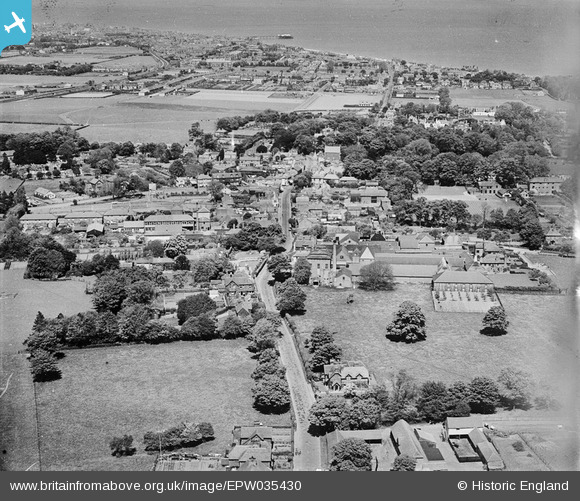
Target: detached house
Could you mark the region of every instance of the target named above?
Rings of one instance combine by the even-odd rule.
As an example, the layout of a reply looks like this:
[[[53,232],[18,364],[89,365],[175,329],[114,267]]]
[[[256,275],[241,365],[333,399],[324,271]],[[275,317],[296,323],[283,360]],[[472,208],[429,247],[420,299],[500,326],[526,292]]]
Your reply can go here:
[[[351,385],[358,389],[365,389],[369,387],[370,383],[370,374],[367,368],[360,362],[345,362],[347,363],[329,364],[324,366],[323,384],[332,392],[342,392],[347,386]]]

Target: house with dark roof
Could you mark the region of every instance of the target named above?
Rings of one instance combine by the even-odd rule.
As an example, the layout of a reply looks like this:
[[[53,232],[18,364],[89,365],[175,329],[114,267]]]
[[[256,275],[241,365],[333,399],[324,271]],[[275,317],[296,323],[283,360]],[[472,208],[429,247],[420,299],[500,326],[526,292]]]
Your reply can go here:
[[[442,273],[435,275],[432,281],[432,287],[434,291],[454,291],[477,292],[487,293],[489,291],[493,292],[494,288],[493,282],[489,278],[478,271],[459,271],[447,270]]]
[[[293,446],[293,428],[289,426],[266,426],[260,423],[249,426],[235,426],[232,431],[232,444],[227,456],[230,462],[229,466],[243,471],[246,467],[249,470],[256,470],[255,462],[262,468],[267,467],[268,469],[281,470],[292,469],[292,463],[294,451]]]
[[[350,362],[333,363],[324,365],[323,383],[326,388],[333,392],[342,392],[347,386],[351,386],[357,389],[365,389],[369,387],[371,381],[371,377],[367,368],[360,362],[348,361]]]
[[[244,272],[237,272],[232,275],[227,275],[222,278],[223,285],[227,295],[230,296],[235,295],[248,296],[254,293],[255,289],[254,281]]]

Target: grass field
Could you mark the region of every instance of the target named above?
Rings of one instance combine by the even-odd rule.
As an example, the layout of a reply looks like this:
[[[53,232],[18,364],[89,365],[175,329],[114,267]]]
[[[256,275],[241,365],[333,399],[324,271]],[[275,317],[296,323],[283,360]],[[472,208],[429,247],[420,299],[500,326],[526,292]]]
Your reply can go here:
[[[251,387],[253,382],[250,376],[255,364],[246,348],[246,340],[216,340],[208,342],[182,342],[159,346],[139,345],[70,351],[60,363],[63,374],[62,380],[37,385],[39,408],[43,469],[60,470],[81,469],[115,470],[150,469],[155,456],[144,453],[142,440],[145,432],[171,426],[183,420],[212,422],[217,439],[196,448],[196,452],[223,453],[231,438],[231,431],[234,425],[251,423],[256,420],[271,424],[289,424],[289,414],[278,416],[265,416],[252,409]],[[130,458],[117,459],[111,456],[108,444],[111,438],[126,433],[134,436],[137,455]]]
[[[183,143],[188,141],[188,130],[193,122],[198,121],[204,129],[211,131],[215,129],[215,122],[219,117],[252,114],[269,108],[281,111],[291,111],[300,100],[269,98],[269,93],[239,93],[212,91],[204,91],[191,97],[177,96],[157,97],[115,96],[104,99],[79,98],[73,99],[52,98],[0,103],[0,115],[3,121],[38,123],[43,122],[62,124],[72,123],[89,124],[88,128],[83,129],[80,133],[90,141],[175,142]],[[0,133],[14,132],[14,124],[1,123]],[[26,125],[23,130],[52,130],[55,126],[30,126]]]
[[[18,293],[14,298],[0,298],[0,386],[4,387],[8,378],[12,374],[8,391],[2,398],[0,409],[0,449],[7,452],[0,457],[0,469],[15,470],[23,470],[31,466],[38,469],[38,450],[36,420],[33,385],[28,362],[22,352],[23,348],[22,343],[29,334],[37,311],[42,311],[45,316],[53,317],[61,313],[69,315],[91,308],[90,296],[84,295],[84,284],[80,282],[42,282],[22,279],[23,270],[2,270],[0,274],[0,292],[9,294]]]
[[[558,286],[562,288],[573,288],[575,281],[575,270],[576,264],[574,258],[560,257],[556,255],[540,254],[532,254],[530,253],[526,255],[532,262],[546,265],[555,273]]]
[[[475,89],[450,88],[450,96],[454,104],[466,107],[489,107],[498,106],[506,102],[523,102],[528,105],[535,106],[554,112],[562,110],[574,111],[574,104],[556,100],[548,96],[537,96],[532,93],[516,89],[495,90]]]
[[[387,380],[390,374],[404,368],[419,381],[440,380],[448,383],[458,380],[469,380],[476,376],[496,377],[502,368],[511,367],[531,372],[538,381],[551,380],[561,383],[569,379],[578,361],[570,296],[535,296],[503,295],[501,298],[511,323],[508,334],[501,337],[488,337],[480,334],[483,313],[442,313],[433,311],[428,284],[398,284],[394,291],[378,293],[354,290],[355,300],[351,306],[346,306],[346,297],[352,290],[319,289],[307,288],[306,314],[295,318],[303,337],[307,337],[315,325],[322,323],[336,332],[336,341],[344,350],[343,360],[359,360],[366,364],[379,382]],[[416,344],[393,343],[385,338],[385,329],[402,301],[406,300],[415,301],[422,309],[427,319],[427,340]]]

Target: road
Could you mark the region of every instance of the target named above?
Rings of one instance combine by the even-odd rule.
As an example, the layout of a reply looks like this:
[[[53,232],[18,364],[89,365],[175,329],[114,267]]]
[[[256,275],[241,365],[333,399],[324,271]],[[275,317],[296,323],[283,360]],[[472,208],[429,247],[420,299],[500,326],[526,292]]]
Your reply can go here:
[[[286,239],[286,248],[291,251],[291,246],[288,248],[288,244],[292,242],[292,235],[290,231],[290,226],[288,222],[292,215],[291,210],[291,198],[292,188],[288,186],[281,195],[279,204],[278,213],[279,222],[282,228],[284,235]]]
[[[294,456],[294,471],[315,471],[321,467],[321,451],[320,438],[314,437],[308,433],[309,424],[308,419],[308,412],[315,399],[311,386],[307,382],[301,362],[289,330],[284,322],[281,327],[282,335],[279,341],[279,348],[281,360],[286,369],[286,376],[290,389],[292,405],[296,420],[296,428],[294,436],[294,450],[299,453]],[[276,311],[274,293],[267,281],[272,277],[265,266],[256,278],[257,288],[268,311]]]
[[[387,71],[388,71],[389,82],[386,89],[380,105],[380,110],[389,105],[391,100],[394,87],[394,75],[395,73],[393,64],[389,62]],[[381,115],[380,111],[378,115]]]

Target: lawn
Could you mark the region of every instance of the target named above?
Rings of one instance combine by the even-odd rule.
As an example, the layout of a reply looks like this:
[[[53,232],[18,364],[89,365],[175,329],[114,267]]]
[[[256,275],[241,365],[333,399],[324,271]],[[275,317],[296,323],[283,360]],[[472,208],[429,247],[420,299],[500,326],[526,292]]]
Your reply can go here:
[[[526,255],[532,262],[547,265],[556,276],[556,280],[560,288],[573,288],[575,284],[575,272],[576,266],[574,258],[561,257],[556,255],[542,254],[534,254],[530,253]]]
[[[278,416],[267,416],[253,410],[251,392],[252,380],[250,376],[255,364],[246,348],[247,340],[215,340],[207,342],[181,342],[159,346],[137,345],[69,351],[60,364],[63,374],[62,380],[37,385],[43,469],[58,470],[143,470],[151,468],[155,456],[144,453],[142,440],[145,432],[165,428],[185,420],[198,422],[209,421],[214,427],[216,439],[192,450],[199,452],[223,453],[231,438],[231,430],[235,424],[252,424],[255,420],[270,424],[289,424],[289,414]],[[108,444],[111,437],[132,434],[137,448],[136,457],[117,459],[111,456]]]
[[[51,98],[0,103],[0,114],[4,122],[30,123],[30,130],[53,130],[51,126],[34,126],[40,122],[46,122],[60,124],[74,123],[89,124],[79,133],[90,141],[175,142],[185,143],[188,139],[188,131],[193,121],[199,121],[205,130],[210,131],[215,130],[215,121],[223,116],[246,115],[259,112],[269,108],[287,112],[291,111],[299,101],[279,98],[269,98],[269,93],[239,93],[212,91],[203,91],[193,96],[140,97],[132,95],[113,96],[106,99],[98,98],[79,98],[71,99]],[[13,132],[14,124],[4,123],[0,125],[0,133]],[[16,127],[19,132],[24,130]]]
[[[15,470],[23,470],[31,466],[38,468],[38,449],[36,419],[32,378],[29,371],[29,364],[24,355],[22,343],[29,334],[37,311],[42,311],[45,316],[54,317],[61,313],[68,315],[87,310],[91,307],[90,296],[84,295],[84,282],[66,281],[52,282],[28,280],[23,280],[23,270],[0,270],[0,292],[8,294],[18,293],[15,297],[5,296],[0,299],[0,387],[4,387],[8,378],[12,374],[8,390],[2,398],[0,409],[0,449],[7,452],[0,457],[0,469]]]
[[[469,380],[476,376],[496,377],[502,368],[513,367],[531,372],[538,381],[546,379],[556,381],[569,380],[578,359],[570,296],[538,296],[502,295],[501,299],[511,322],[508,334],[501,337],[489,337],[479,334],[484,314],[435,312],[430,299],[430,289],[428,284],[401,283],[394,291],[380,292],[354,291],[355,301],[351,306],[346,304],[346,296],[353,291],[322,288],[307,288],[306,315],[294,317],[304,340],[315,325],[322,323],[336,332],[336,341],[343,348],[343,360],[359,360],[366,364],[379,382],[387,380],[390,374],[404,368],[419,381],[438,380],[450,383],[456,380]],[[385,329],[402,301],[412,300],[421,307],[426,317],[427,329],[427,340],[414,344],[394,343],[385,338]]]

